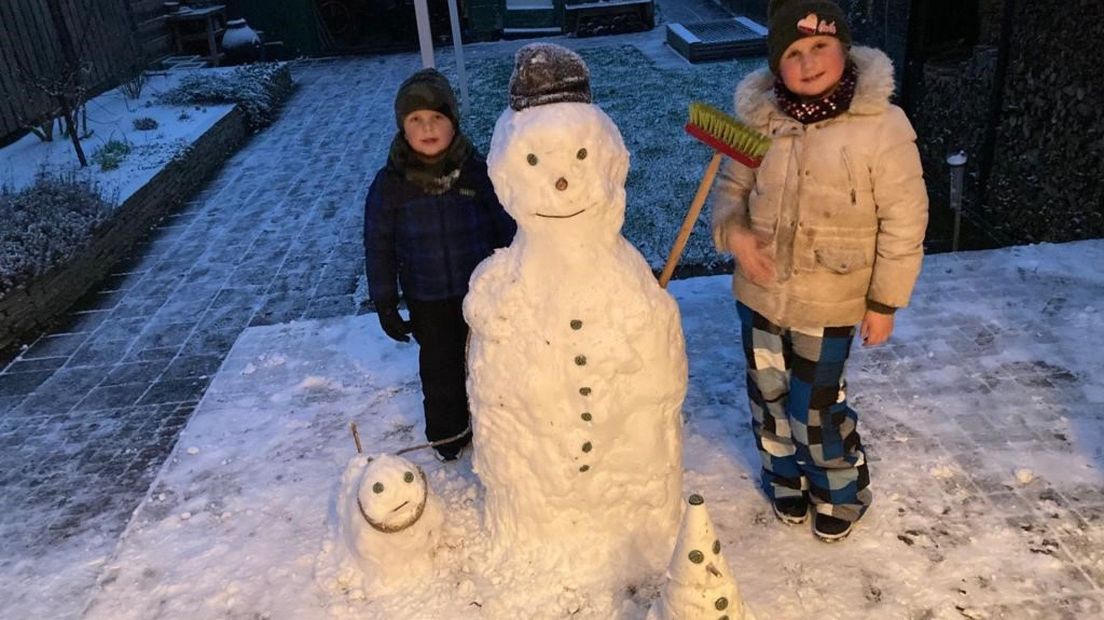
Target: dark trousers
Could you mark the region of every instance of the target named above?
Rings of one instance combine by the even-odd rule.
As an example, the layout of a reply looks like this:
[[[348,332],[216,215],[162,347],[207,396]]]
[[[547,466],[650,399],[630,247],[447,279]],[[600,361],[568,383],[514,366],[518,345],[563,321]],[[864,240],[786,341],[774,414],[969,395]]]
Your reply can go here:
[[[462,296],[438,301],[407,300],[414,337],[419,345],[419,368],[422,387],[427,440],[436,441],[462,433],[468,428],[470,419],[466,391],[466,356],[465,352],[468,329],[462,313]],[[470,434],[465,438],[437,447],[443,453],[455,453],[470,441]]]

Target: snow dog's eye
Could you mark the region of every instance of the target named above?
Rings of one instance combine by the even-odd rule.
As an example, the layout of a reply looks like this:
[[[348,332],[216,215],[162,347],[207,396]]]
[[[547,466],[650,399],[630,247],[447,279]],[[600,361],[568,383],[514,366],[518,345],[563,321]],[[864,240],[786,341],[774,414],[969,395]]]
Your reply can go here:
[[[584,160],[587,156],[587,150],[584,148],[580,148],[577,153],[576,155],[577,159],[582,160]]]
[[[384,490],[384,486],[381,482],[377,482],[373,485],[372,489],[374,493],[379,494],[383,492]]]
[[[535,154],[531,153],[527,155],[527,162],[532,166],[536,166],[538,162],[538,160]]]
[[[408,471],[409,472],[405,472],[403,478],[406,483],[412,483],[414,480],[414,475],[413,473]]]

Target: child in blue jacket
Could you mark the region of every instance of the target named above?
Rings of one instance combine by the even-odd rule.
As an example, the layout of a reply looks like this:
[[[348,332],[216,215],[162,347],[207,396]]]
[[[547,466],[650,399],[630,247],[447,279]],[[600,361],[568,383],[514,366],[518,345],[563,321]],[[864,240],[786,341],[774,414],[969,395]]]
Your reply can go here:
[[[497,200],[483,159],[459,129],[459,113],[455,96],[445,76],[433,69],[422,69],[401,84],[394,103],[398,131],[391,145],[387,163],[377,174],[369,190],[365,206],[364,239],[369,295],[376,309],[382,329],[390,338],[407,343],[411,332],[419,345],[419,364],[427,438],[436,441],[459,435],[469,428],[470,415],[466,396],[465,346],[468,330],[461,308],[472,270],[496,249],[510,244],[517,226]],[[441,460],[455,460],[470,441],[470,432],[459,439],[436,447]],[[404,320],[399,311],[400,290],[409,311],[410,321]]]

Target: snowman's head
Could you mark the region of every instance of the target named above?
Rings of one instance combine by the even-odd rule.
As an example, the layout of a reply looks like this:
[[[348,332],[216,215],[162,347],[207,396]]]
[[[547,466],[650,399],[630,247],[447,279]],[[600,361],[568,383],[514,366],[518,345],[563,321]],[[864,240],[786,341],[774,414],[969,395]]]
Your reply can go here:
[[[579,102],[562,102],[529,107],[519,111],[508,109],[497,120],[487,158],[489,173],[499,199],[524,232],[534,235],[561,235],[607,237],[619,234],[624,219],[625,189],[629,157],[618,128],[597,105]]]
[[[357,492],[357,501],[361,514],[370,526],[381,532],[393,532],[402,530],[414,524],[421,516],[425,508],[428,490],[424,473],[418,466],[403,458],[392,455],[380,455],[370,459],[362,474]]]

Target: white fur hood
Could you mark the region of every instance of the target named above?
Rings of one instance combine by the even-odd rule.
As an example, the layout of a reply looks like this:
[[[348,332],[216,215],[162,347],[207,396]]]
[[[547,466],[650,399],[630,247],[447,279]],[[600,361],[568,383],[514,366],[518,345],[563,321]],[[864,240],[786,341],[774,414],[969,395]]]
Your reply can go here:
[[[894,91],[894,77],[892,60],[883,52],[869,47],[856,46],[851,49],[849,55],[856,65],[858,72],[856,91],[848,113],[859,115],[879,114],[886,111],[890,104],[889,100]],[[765,127],[771,117],[784,114],[779,107],[773,90],[776,77],[768,68],[763,68],[748,75],[738,84],[735,94],[735,108],[738,116],[745,122],[756,127]]]

